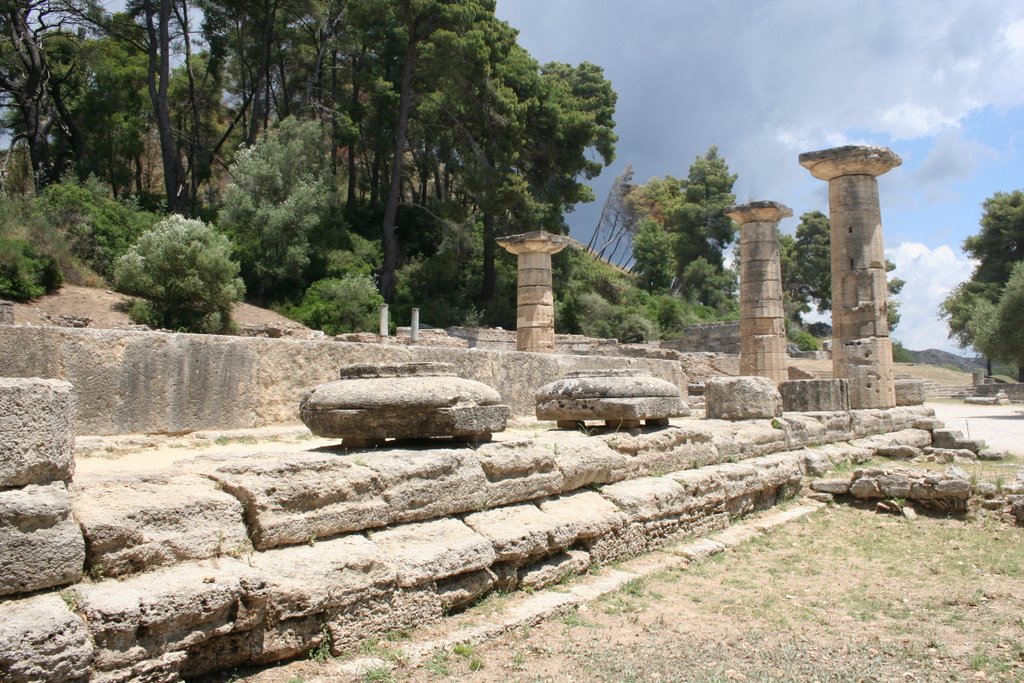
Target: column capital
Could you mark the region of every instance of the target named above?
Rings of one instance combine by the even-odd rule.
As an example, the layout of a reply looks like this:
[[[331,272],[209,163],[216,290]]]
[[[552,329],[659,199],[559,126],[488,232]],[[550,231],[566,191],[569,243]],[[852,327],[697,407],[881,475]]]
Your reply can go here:
[[[868,175],[877,177],[902,164],[901,158],[889,148],[878,146],[849,145],[834,148],[803,153],[799,155],[799,163],[818,179],[829,181],[835,178],[848,175]]]
[[[723,214],[741,224],[752,222],[777,222],[782,219],[793,215],[792,209],[778,202],[772,201],[755,201],[740,205],[734,205],[726,208]]]
[[[532,231],[530,232],[498,238],[497,243],[508,251],[514,254],[543,253],[550,254],[557,253],[570,244],[570,240],[563,236],[541,231]]]

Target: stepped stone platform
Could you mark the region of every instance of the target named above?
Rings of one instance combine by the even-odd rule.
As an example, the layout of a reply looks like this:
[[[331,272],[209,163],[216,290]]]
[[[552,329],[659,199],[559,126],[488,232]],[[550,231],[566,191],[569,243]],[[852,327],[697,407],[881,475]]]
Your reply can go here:
[[[841,464],[862,462],[883,448],[930,445],[936,424],[928,407],[785,414],[774,419],[740,421],[677,419],[660,429],[593,436],[551,429],[541,422],[495,435],[495,441],[477,446],[380,448],[356,453],[321,446],[270,451],[258,448],[184,456],[165,469],[133,471],[129,455],[122,468],[80,467],[68,486],[77,540],[57,539],[54,546],[85,548],[77,571],[41,588],[18,589],[0,602],[0,668],[10,680],[172,681],[232,667],[289,659],[324,644],[336,655],[352,652],[360,641],[435,621],[493,590],[539,589],[598,564],[650,551],[686,535],[723,528],[737,518],[797,494],[805,475],[818,476]],[[2,556],[26,576],[45,559],[38,552],[19,553],[18,511],[0,510],[0,528],[12,529],[13,539],[0,536]]]

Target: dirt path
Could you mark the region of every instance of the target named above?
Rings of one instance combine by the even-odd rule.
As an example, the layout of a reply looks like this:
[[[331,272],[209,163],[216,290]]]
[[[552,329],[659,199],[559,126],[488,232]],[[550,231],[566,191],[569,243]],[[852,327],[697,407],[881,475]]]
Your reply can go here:
[[[958,429],[971,438],[984,439],[990,448],[1024,456],[1024,406],[1018,403],[1010,406],[980,406],[961,403],[936,403],[927,404],[935,410],[936,416],[945,422],[947,428]]]

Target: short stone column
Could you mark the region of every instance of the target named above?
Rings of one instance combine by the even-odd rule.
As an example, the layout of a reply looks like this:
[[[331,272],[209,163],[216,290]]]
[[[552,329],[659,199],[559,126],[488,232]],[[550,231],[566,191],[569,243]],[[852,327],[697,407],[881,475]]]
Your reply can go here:
[[[878,190],[876,177],[902,164],[900,157],[887,148],[870,146],[846,146],[801,154],[798,161],[815,177],[829,182],[833,328],[833,371],[836,378],[848,379],[851,408],[890,408],[896,405],[891,341],[888,326],[886,267]]]
[[[740,225],[740,374],[746,376],[760,376],[773,380],[777,385],[786,380],[786,328],[782,292],[781,269],[777,227],[780,219],[794,215],[790,208],[773,201],[759,201],[730,207],[724,213]]]
[[[566,238],[542,231],[534,231],[497,239],[498,244],[518,257],[517,345],[517,350],[522,351],[553,353],[555,349],[554,308],[551,271],[551,255],[560,251],[570,243]]]

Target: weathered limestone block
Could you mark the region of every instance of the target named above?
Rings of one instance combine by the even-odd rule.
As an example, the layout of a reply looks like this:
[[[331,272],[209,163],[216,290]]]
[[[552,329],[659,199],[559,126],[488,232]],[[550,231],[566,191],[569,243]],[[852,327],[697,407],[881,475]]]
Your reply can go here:
[[[784,411],[791,412],[846,411],[850,408],[848,381],[843,379],[836,380],[822,379],[787,380],[779,385]]]
[[[852,409],[887,409],[895,406],[894,367],[892,359],[891,340],[887,337],[869,337],[844,341],[842,345],[833,347],[833,359],[839,358],[844,368],[843,374],[849,382],[850,402]]]
[[[380,548],[381,556],[396,567],[398,585],[405,588],[413,588],[455,575],[485,569],[495,562],[496,556],[491,543],[485,538],[457,519],[448,518],[428,522],[403,525],[370,534],[370,539]]]
[[[731,456],[724,455],[711,439],[704,422],[698,428],[694,429],[687,425],[683,427],[672,427],[655,432],[632,435],[623,433],[605,438],[608,445],[617,451],[630,456],[627,469],[629,478],[699,467],[718,463]]]
[[[763,377],[713,377],[706,382],[706,415],[708,419],[743,420],[779,417],[782,413],[782,399],[773,381]]]
[[[847,495],[850,491],[851,481],[847,478],[837,478],[833,479],[826,479],[813,481],[809,486],[813,491],[837,495]]]
[[[895,468],[887,469],[872,468],[854,471],[850,485],[850,494],[858,498],[903,498],[942,509],[961,510],[966,509],[966,502],[970,495],[970,483],[963,473],[952,468],[945,474],[930,473],[925,471]]]
[[[0,325],[15,325],[15,311],[13,302],[4,300],[0,300]]]
[[[155,474],[135,477],[122,476],[88,477],[77,479],[72,490],[74,512],[85,536],[87,550],[86,567],[102,572],[103,577],[114,577],[192,560],[241,555],[251,548],[243,517],[243,508],[235,497],[219,489],[214,481],[200,476],[185,474]]]
[[[451,449],[431,449],[427,451],[370,451],[355,458],[379,476],[384,500],[389,512],[388,520],[390,524],[424,520],[469,510],[476,510],[487,503],[487,479],[477,458],[470,452]]]
[[[810,415],[788,414],[784,413],[781,420],[786,425],[789,441],[789,450],[818,445],[827,441],[827,428],[821,421]]]
[[[923,405],[927,399],[925,383],[921,380],[909,379],[897,379],[894,383],[895,388],[896,406],[910,406]]]
[[[485,506],[492,507],[510,504],[557,493],[565,490],[564,481],[556,459],[553,444],[550,449],[538,445],[530,439],[486,444],[472,453],[483,470],[486,480]]]
[[[391,600],[396,587],[395,568],[382,560],[378,547],[361,535],[351,535],[310,545],[277,549],[253,555],[251,563],[267,580],[267,613],[272,616],[251,630],[231,634],[206,642],[201,658],[197,649],[193,647],[191,670],[200,671],[252,662],[263,663],[296,656],[318,645],[323,637],[322,629],[326,623],[333,645],[340,649],[365,639],[380,636],[396,626],[391,609]]]
[[[572,528],[543,512],[535,504],[528,503],[498,508],[468,515],[463,519],[466,525],[491,542],[498,561],[522,564],[533,558],[549,555],[568,547],[575,539]]]
[[[622,510],[631,522],[643,522],[678,515],[685,511],[689,497],[687,490],[671,477],[648,477],[620,482],[604,487],[601,491],[601,495],[609,500]]]
[[[545,558],[531,566],[522,568],[518,571],[517,584],[520,588],[528,590],[538,590],[557,583],[566,577],[584,574],[590,568],[591,558],[588,552],[580,550],[570,550]]]
[[[872,435],[864,438],[852,440],[851,445],[869,449],[879,455],[885,455],[885,452],[895,452],[890,449],[899,448],[897,449],[910,448],[918,451],[915,455],[920,454],[920,449],[930,446],[932,437],[929,431],[915,429],[905,429],[901,430]],[[903,455],[907,453],[902,450]]]
[[[65,482],[57,481],[43,486],[33,485],[0,491],[0,596],[28,592],[75,582],[82,578],[85,556],[85,546],[81,531],[71,514],[71,502]]]
[[[1011,497],[1013,498],[1010,502],[1010,512],[1016,519],[1018,523],[1024,523],[1024,494]]]
[[[586,370],[571,372],[564,378],[545,385],[536,392],[536,416],[538,420],[555,420],[561,424],[599,420],[612,424],[642,420],[665,425],[668,418],[689,415],[689,409],[683,401],[679,387],[667,381],[655,378],[640,370],[620,370]]]
[[[612,533],[624,526],[627,517],[617,506],[594,491],[579,491],[541,500],[538,505],[541,511],[557,522],[563,534],[572,539],[569,543],[598,537]]]
[[[984,441],[965,438],[961,431],[952,429],[936,429],[932,431],[932,446],[936,448],[947,449],[966,449],[976,454],[985,447]]]
[[[437,583],[436,591],[441,609],[446,613],[466,607],[493,589],[497,580],[496,574],[490,569],[486,569],[453,576]]]
[[[74,402],[71,384],[57,380],[9,378],[3,377],[0,381],[0,488],[47,483],[58,480],[70,480],[74,472],[74,433],[72,425]]]
[[[263,577],[246,563],[226,558],[213,561],[192,562],[150,572],[119,581],[105,581],[95,584],[80,584],[68,589],[76,604],[76,610],[88,622],[96,647],[94,665],[100,680],[152,680],[139,674],[143,671],[162,672],[165,677],[156,680],[171,680],[178,671],[189,667],[188,652],[216,637],[252,629],[262,624],[266,616],[267,587]]]
[[[72,612],[59,596],[51,593],[24,599],[0,602],[0,680],[11,683],[86,681],[89,677],[89,670],[93,657],[93,644],[83,619]]]
[[[402,439],[450,436],[475,440],[488,440],[493,432],[504,431],[511,409],[501,403],[500,393],[485,384],[456,376],[454,366],[447,363],[405,363],[385,366],[357,365],[342,367],[340,380],[316,386],[309,390],[300,400],[300,415],[311,431],[322,437],[341,438],[345,447],[361,447],[390,438]]]
[[[633,470],[632,459],[612,448],[600,439],[589,439],[579,442],[559,443],[558,453],[553,454],[562,478],[562,490],[571,491],[591,485],[612,483],[628,478]],[[623,436],[618,433],[615,437]]]
[[[337,456],[298,452],[251,455],[243,458],[213,459],[197,459],[195,468],[215,480],[242,503],[254,547],[261,550],[286,545],[301,544],[352,531],[386,526],[392,513],[382,495],[383,485],[380,475],[368,468]]]
[[[824,444],[815,448],[804,451],[804,459],[803,466],[805,473],[809,476],[820,476],[840,466],[851,464],[860,464],[870,459],[874,454],[873,449],[856,447],[846,443],[836,443],[834,444]]]

